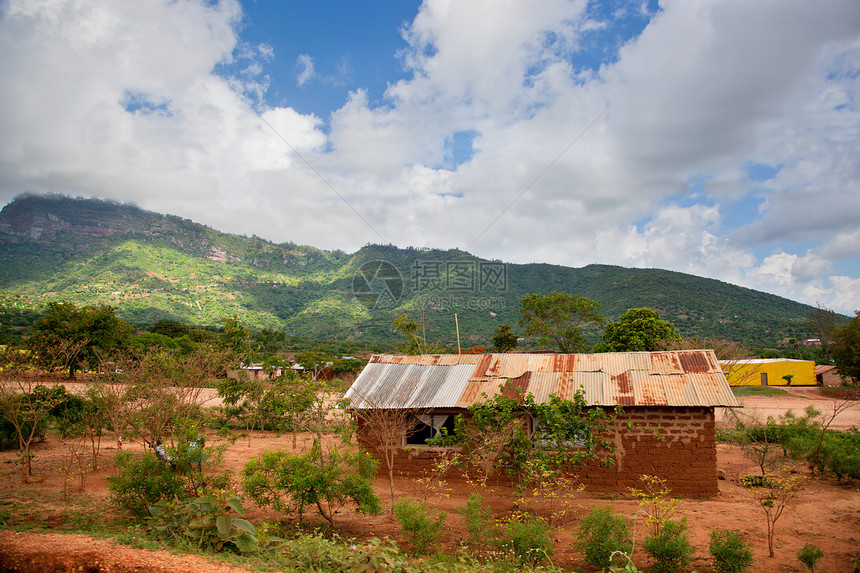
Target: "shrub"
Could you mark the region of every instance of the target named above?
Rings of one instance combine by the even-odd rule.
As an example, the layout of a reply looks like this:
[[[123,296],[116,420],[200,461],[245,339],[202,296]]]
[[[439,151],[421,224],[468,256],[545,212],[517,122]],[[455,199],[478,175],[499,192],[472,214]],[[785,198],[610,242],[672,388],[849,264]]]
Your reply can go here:
[[[716,573],[742,573],[751,567],[753,560],[752,553],[748,544],[736,530],[717,530],[711,532],[711,541],[709,547],[710,553],[714,560],[714,569]]]
[[[610,507],[595,507],[584,516],[578,530],[578,538],[576,543],[586,560],[595,567],[603,568],[611,565],[612,552],[619,551],[629,555],[632,549],[631,536],[626,519],[622,516],[614,513]]]
[[[503,530],[499,543],[502,550],[508,550],[522,562],[534,566],[553,555],[554,549],[552,537],[552,527],[542,519],[536,518],[530,518],[523,521],[510,521]]]
[[[485,546],[489,536],[492,535],[493,529],[492,511],[484,505],[482,495],[474,493],[469,497],[465,508],[458,511],[464,516],[470,543],[475,547],[480,547]]]
[[[170,537],[181,542],[191,542],[199,548],[220,551],[230,548],[242,553],[255,552],[260,548],[254,525],[242,518],[243,508],[238,496],[221,491],[210,493],[188,502],[162,500],[149,508],[148,526],[158,535]]]
[[[108,478],[107,482],[113,504],[120,509],[124,510],[133,516],[142,518],[149,516],[148,508],[160,501],[176,498],[183,499],[188,497],[184,491],[182,478],[150,452],[146,452],[141,459],[134,459],[132,452],[117,452],[116,463],[119,470],[118,476]]]
[[[310,451],[304,454],[296,455],[286,451],[264,451],[260,456],[250,459],[243,470],[243,490],[261,507],[271,506],[275,510],[284,512],[297,511],[300,524],[306,507],[313,506],[329,524],[333,526],[334,514],[346,503],[353,503],[359,512],[375,515],[381,512],[381,504],[374,492],[371,481],[378,463],[365,452],[346,453],[336,450],[325,453],[317,442]]]
[[[394,514],[402,529],[416,553],[424,554],[435,548],[441,533],[441,528],[446,516],[443,512],[439,512],[434,518],[429,515],[424,504],[406,498],[397,501],[394,506]]]
[[[693,548],[690,544],[686,532],[686,517],[679,521],[668,519],[664,520],[658,533],[649,535],[643,542],[643,548],[654,562],[651,570],[655,573],[676,573],[687,567],[692,559]]]
[[[820,548],[813,544],[809,543],[805,543],[803,547],[797,555],[798,559],[809,569],[814,572],[816,563],[824,554]]]

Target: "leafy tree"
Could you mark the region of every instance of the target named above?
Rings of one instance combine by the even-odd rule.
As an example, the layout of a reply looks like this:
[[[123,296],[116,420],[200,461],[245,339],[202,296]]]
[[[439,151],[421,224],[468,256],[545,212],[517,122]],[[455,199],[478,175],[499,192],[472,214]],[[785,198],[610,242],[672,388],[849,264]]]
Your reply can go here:
[[[409,320],[407,314],[405,313],[395,319],[393,324],[397,332],[405,336],[407,340],[400,350],[405,354],[414,355],[422,354],[422,346],[421,339],[418,335],[418,324],[414,321]]]
[[[656,311],[648,308],[630,309],[619,319],[606,325],[602,344],[598,344],[595,350],[599,352],[615,352],[652,351],[656,350],[660,342],[666,340],[676,340],[680,338],[671,322],[661,319]]]
[[[242,486],[245,491],[259,507],[271,506],[274,510],[286,513],[296,511],[300,524],[307,506],[315,506],[319,514],[332,526],[338,509],[351,502],[360,513],[375,515],[381,512],[381,505],[371,485],[378,463],[368,453],[359,451],[350,454],[346,448],[337,448],[326,452],[317,441],[309,452],[296,455],[286,451],[266,451],[250,460],[243,470]]]
[[[79,308],[69,302],[51,302],[47,313],[34,325],[30,342],[32,348],[37,356],[44,357],[51,353],[50,361],[55,362],[57,357],[55,349],[62,348],[76,351],[67,353],[62,362],[63,368],[68,370],[69,379],[74,379],[75,372],[85,365],[93,368],[98,364],[99,353],[109,352],[120,347],[127,341],[131,331],[131,327],[115,315],[114,308],[109,306]]]
[[[537,402],[532,395],[510,397],[514,390],[508,387],[493,397],[470,406],[468,416],[458,415],[454,437],[443,437],[435,442],[447,441],[463,446],[466,459],[481,471],[480,482],[485,483],[494,472],[502,473],[516,480],[521,490],[557,475],[564,468],[575,468],[590,460],[600,459],[599,450],[612,451],[611,445],[605,438],[613,416],[600,408],[589,408],[582,391],[577,392],[571,401],[552,395],[544,402]]]
[[[192,328],[189,324],[174,320],[168,319],[163,319],[154,323],[149,329],[150,332],[163,335],[172,338],[178,338],[190,334]]]
[[[807,323],[810,329],[820,341],[824,360],[823,363],[829,364],[829,349],[832,339],[832,335],[836,325],[836,314],[833,310],[817,304],[815,309],[807,316]]]
[[[283,348],[286,342],[286,333],[282,331],[278,331],[270,328],[264,328],[259,332],[255,333],[252,337],[254,353],[263,357],[270,357],[279,353]]]
[[[581,327],[590,324],[603,324],[603,317],[597,311],[599,303],[587,298],[563,292],[554,291],[548,295],[532,294],[524,296],[521,300],[521,313],[520,326],[525,328],[525,336],[538,335],[542,346],[552,342],[557,345],[559,351],[563,353],[572,353],[585,351],[587,347],[586,340],[580,331]]]
[[[17,438],[21,461],[22,479],[27,483],[32,473],[31,461],[33,457],[31,446],[54,408],[59,402],[61,396],[39,384],[36,369],[34,368],[32,355],[24,350],[7,347],[1,347],[0,352],[0,415],[13,427]],[[41,357],[43,362],[54,356],[63,361],[67,355],[76,353],[82,343],[60,340],[57,347],[47,349],[46,354]]]
[[[847,324],[833,330],[833,339],[830,349],[830,355],[842,375],[850,377],[856,381],[860,380],[860,311],[856,311],[856,316]]]
[[[238,362],[250,363],[251,361],[249,341],[250,331],[241,321],[235,313],[232,317],[222,317],[221,321],[223,329],[218,336],[218,341],[219,347],[230,352],[232,358]]]
[[[505,353],[517,348],[518,344],[518,337],[512,330],[508,323],[499,324],[495,330],[492,338],[494,347],[497,352]]]
[[[303,367],[305,371],[310,373],[312,380],[316,380],[319,375],[326,366],[335,359],[334,355],[329,352],[322,347],[315,348],[296,353],[295,358],[297,363]]]

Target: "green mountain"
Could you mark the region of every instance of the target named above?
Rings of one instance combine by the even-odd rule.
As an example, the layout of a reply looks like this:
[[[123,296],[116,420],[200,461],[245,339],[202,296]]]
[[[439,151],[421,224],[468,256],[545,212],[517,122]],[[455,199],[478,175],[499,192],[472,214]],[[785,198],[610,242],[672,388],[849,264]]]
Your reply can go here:
[[[607,320],[614,320],[629,308],[650,307],[675,324],[682,335],[709,335],[741,341],[755,347],[773,347],[784,338],[808,336],[805,318],[814,308],[787,299],[714,280],[658,269],[634,269],[604,265],[573,268],[543,264],[518,265],[485,260],[459,250],[445,251],[370,245],[353,254],[223,233],[186,219],[146,211],[131,205],[53,195],[21,195],[0,211],[0,287],[7,301],[20,296],[38,303],[61,299],[78,304],[110,304],[128,321],[145,325],[166,317],[204,326],[218,324],[221,317],[237,314],[251,328],[274,327],[296,336],[386,342],[398,339],[391,321],[404,312],[417,321],[429,342],[456,347],[455,312],[463,347],[490,346],[492,332],[499,323],[509,322],[516,330],[521,296],[536,292],[566,291],[596,300]]]

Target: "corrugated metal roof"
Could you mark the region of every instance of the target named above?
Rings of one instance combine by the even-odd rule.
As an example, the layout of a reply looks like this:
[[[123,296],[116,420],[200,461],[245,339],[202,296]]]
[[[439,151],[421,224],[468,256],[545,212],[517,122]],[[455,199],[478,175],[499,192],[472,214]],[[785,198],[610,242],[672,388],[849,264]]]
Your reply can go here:
[[[566,399],[572,398],[575,392],[582,389],[589,404],[607,406],[739,406],[712,350],[685,350],[685,351],[612,353],[569,355],[551,354],[510,354],[410,356],[374,355],[346,395],[356,407],[403,408],[465,408],[501,392],[511,395],[531,393],[537,401],[545,401],[553,394]]]

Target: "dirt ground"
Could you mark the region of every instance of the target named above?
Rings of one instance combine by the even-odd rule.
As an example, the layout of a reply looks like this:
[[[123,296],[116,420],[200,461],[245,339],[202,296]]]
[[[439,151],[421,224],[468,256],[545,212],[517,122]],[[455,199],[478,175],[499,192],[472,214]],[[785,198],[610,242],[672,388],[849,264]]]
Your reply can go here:
[[[34,483],[22,484],[15,461],[15,452],[0,452],[0,523],[27,524],[29,531],[0,530],[0,571],[216,571],[243,571],[225,564],[206,561],[203,557],[134,548],[105,539],[60,532],[91,527],[93,507],[101,519],[114,519],[107,497],[106,479],[114,470],[112,463],[115,445],[103,443],[102,468],[88,472],[83,493],[78,491],[79,482],[61,470],[68,465],[68,450],[56,435],[50,435],[46,441],[35,446]],[[738,529],[752,544],[755,560],[754,571],[765,573],[799,572],[805,569],[795,556],[806,541],[818,545],[825,553],[817,569],[823,572],[851,572],[850,559],[860,551],[860,491],[857,484],[840,484],[833,478],[809,477],[796,505],[787,510],[776,525],[776,558],[767,557],[765,514],[735,482],[737,478],[758,473],[757,468],[735,446],[718,445],[718,469],[725,478],[720,481],[720,496],[708,500],[682,499],[678,514],[687,517],[691,541],[696,551],[692,569],[701,573],[713,572],[708,555],[709,532],[721,528]],[[567,522],[556,529],[554,564],[563,568],[588,570],[572,544],[579,517],[593,505],[610,505],[617,511],[636,518],[637,540],[642,538],[642,514],[635,500],[628,494],[609,495],[585,491],[577,495],[566,518]],[[748,411],[774,416],[791,408],[799,415],[809,403],[826,413],[833,403],[814,389],[791,389],[791,397],[751,397],[741,399]],[[445,552],[453,553],[466,537],[463,518],[452,511],[465,505],[466,498],[475,490],[463,484],[449,483],[449,489],[442,495],[428,497],[429,504],[449,512],[443,540]],[[397,526],[387,514],[369,518],[344,509],[336,518],[336,530],[342,537],[362,539],[386,536],[402,542]],[[250,440],[241,437],[225,453],[225,465],[237,473],[249,458],[267,449],[292,448],[293,436],[253,431]],[[500,517],[513,509],[509,489],[479,490]],[[860,402],[839,415],[832,428],[860,427]],[[397,495],[424,496],[428,492],[415,482],[400,479],[395,483]],[[279,516],[267,510],[259,510],[246,501],[247,517],[253,522],[278,520]],[[633,557],[640,569],[649,570],[645,554],[637,547]],[[376,490],[387,505],[388,481],[377,480]],[[307,436],[299,436],[298,450],[308,446]],[[143,450],[138,444],[125,444],[126,449]],[[64,499],[63,486],[68,480],[70,489]]]

